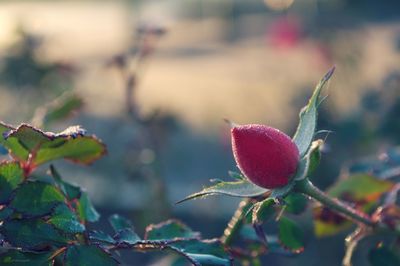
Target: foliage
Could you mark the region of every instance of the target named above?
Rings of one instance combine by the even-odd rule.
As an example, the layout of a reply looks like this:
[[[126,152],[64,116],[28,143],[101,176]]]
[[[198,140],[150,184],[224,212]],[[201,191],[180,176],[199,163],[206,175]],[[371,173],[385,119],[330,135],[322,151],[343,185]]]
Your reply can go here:
[[[333,73],[332,68],[319,83],[310,100],[300,113],[300,121],[294,139],[301,156],[296,172],[286,186],[268,189],[257,186],[240,173],[229,172],[233,181],[221,181],[187,197],[184,201],[219,194],[244,198],[221,237],[212,239],[203,239],[200,233],[193,230],[178,220],[171,219],[161,223],[148,225],[143,235],[136,232],[131,221],[117,214],[110,216],[108,220],[114,234],[92,229],[91,223],[97,222],[100,217],[85,191],[78,186],[66,182],[52,164],[55,160],[64,159],[80,164],[87,165],[101,158],[107,151],[103,142],[93,135],[87,135],[86,131],[77,125],[59,133],[45,132],[31,125],[24,124],[14,127],[0,122],[0,145],[4,147],[10,159],[0,163],[0,233],[3,241],[0,251],[0,265],[117,265],[121,263],[118,250],[138,252],[161,251],[178,256],[177,265],[182,260],[195,265],[260,265],[260,256],[269,252],[289,256],[299,254],[306,248],[307,238],[302,225],[296,218],[300,215],[307,216],[308,198],[312,198],[321,204],[314,206],[312,212],[316,237],[322,237],[332,235],[354,227],[354,231],[346,240],[347,249],[343,264],[351,265],[352,255],[360,241],[372,235],[380,239],[367,254],[371,265],[399,265],[400,208],[397,200],[400,187],[394,179],[383,178],[385,171],[393,170],[393,166],[379,160],[350,166],[348,175],[344,175],[325,193],[314,187],[309,178],[318,166],[324,142],[315,138],[317,124],[318,108],[322,102],[320,94]],[[72,95],[62,104],[49,107],[40,119],[42,125],[66,116],[81,104]],[[266,224],[276,226],[276,234],[265,234]],[[398,159],[398,148],[388,150],[388,157]],[[36,174],[39,168],[50,168],[46,176]],[[364,172],[364,166],[375,171]]]
[[[66,265],[117,265],[116,251],[122,249],[142,251],[160,250],[179,254],[194,265],[231,265],[231,258],[218,239],[206,240],[201,239],[200,234],[178,221],[170,220],[160,224],[148,226],[144,238],[139,237],[129,220],[118,215],[113,215],[108,219],[115,232],[113,236],[89,229],[89,223],[96,222],[100,216],[91,203],[86,192],[74,185],[64,181],[53,165],[49,165],[49,176],[51,181],[45,181],[35,175],[36,169],[44,164],[59,159],[65,159],[82,164],[88,164],[98,159],[106,153],[105,145],[94,136],[88,134],[80,127],[71,127],[60,133],[45,132],[24,123],[16,128],[0,122],[1,143],[7,150],[12,160],[0,163],[0,200],[1,206],[0,217],[1,221],[0,232],[5,242],[0,252],[1,265],[22,265],[29,262],[29,265],[52,265],[57,262]]]
[[[27,32],[22,28],[17,28],[17,42],[13,43],[8,50],[0,68],[0,83],[6,85],[7,88],[16,90],[35,91],[45,98],[48,94],[59,93],[72,87],[72,77],[75,71],[74,67],[70,64],[63,62],[46,62],[40,59],[39,55],[41,46],[43,41],[41,37]]]

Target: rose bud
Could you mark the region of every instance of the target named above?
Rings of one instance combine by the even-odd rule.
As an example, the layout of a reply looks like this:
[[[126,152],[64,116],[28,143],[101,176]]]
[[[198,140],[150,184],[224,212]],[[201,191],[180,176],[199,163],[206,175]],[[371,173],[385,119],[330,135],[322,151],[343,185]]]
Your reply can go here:
[[[284,186],[288,183],[291,176],[295,174],[299,160],[299,151],[296,145],[289,136],[274,128],[263,125],[253,124],[250,125],[236,126],[231,129],[232,144],[232,148],[236,163],[243,174],[252,182],[258,186],[271,189]]]

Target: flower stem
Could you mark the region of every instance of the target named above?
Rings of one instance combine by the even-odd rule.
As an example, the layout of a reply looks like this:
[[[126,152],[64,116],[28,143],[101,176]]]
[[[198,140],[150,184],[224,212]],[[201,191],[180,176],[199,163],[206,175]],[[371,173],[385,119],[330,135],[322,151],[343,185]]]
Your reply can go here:
[[[306,178],[296,183],[295,188],[297,191],[302,193],[312,198],[321,203],[325,206],[336,212],[336,213],[357,223],[371,227],[373,227],[377,224],[366,214],[353,208],[347,204],[339,200],[340,199],[333,198],[328,195],[313,185],[312,182]]]

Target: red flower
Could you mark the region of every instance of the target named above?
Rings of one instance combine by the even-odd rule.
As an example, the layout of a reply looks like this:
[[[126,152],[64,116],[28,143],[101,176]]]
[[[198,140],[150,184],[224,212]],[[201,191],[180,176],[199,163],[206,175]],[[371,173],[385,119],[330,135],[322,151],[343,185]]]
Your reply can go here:
[[[289,136],[274,128],[262,125],[252,124],[250,125],[236,126],[231,129],[232,143],[232,148],[236,163],[241,171],[250,181],[259,186],[271,189],[284,186],[288,183],[291,176],[295,174],[299,160],[299,152],[296,145]]]

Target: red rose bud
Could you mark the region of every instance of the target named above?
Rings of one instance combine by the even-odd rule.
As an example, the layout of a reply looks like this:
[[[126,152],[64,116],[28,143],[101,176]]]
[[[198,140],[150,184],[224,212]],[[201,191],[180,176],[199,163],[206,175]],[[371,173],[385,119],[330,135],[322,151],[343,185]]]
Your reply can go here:
[[[250,125],[236,126],[231,129],[232,143],[232,148],[236,163],[244,175],[252,182],[258,186],[271,189],[284,186],[289,182],[289,178],[295,174],[299,160],[299,152],[296,145],[289,136],[274,128],[262,125],[252,124]]]

